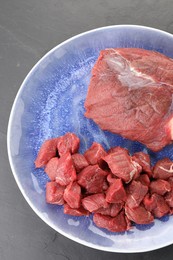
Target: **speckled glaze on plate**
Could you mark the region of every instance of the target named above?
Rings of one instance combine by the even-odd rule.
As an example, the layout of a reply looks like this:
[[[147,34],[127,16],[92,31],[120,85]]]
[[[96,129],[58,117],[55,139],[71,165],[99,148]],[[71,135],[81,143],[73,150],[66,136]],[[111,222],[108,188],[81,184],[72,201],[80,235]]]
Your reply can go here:
[[[121,47],[135,47],[159,51],[168,56],[173,58],[173,35],[156,29],[141,26],[129,25],[119,25],[100,28],[78,35],[64,42],[53,49],[44,56],[33,68],[24,81],[17,95],[13,105],[9,121],[7,142],[8,146],[9,161],[16,181],[23,195],[29,204],[39,217],[55,230],[67,237],[75,241],[87,246],[106,251],[119,252],[142,252],[157,249],[173,243],[173,234],[172,230],[173,222],[173,216],[167,216],[161,219],[157,219],[152,225],[136,225],[132,230],[122,233],[112,233],[97,227],[93,224],[92,217],[74,217],[63,214],[63,207],[59,206],[46,204],[45,199],[45,185],[48,180],[48,178],[42,169],[35,169],[34,164],[35,159],[40,146],[44,140],[62,135],[68,132],[74,132],[80,137],[81,141],[80,152],[84,152],[94,141],[99,142],[107,149],[112,146],[119,145],[123,147],[127,147],[131,153],[144,150],[150,154],[153,163],[159,159],[166,156],[173,160],[173,145],[168,146],[158,153],[154,153],[146,149],[146,147],[136,142],[130,141],[121,137],[102,130],[91,120],[84,117],[84,103],[91,74],[91,69],[97,58],[101,49]]]

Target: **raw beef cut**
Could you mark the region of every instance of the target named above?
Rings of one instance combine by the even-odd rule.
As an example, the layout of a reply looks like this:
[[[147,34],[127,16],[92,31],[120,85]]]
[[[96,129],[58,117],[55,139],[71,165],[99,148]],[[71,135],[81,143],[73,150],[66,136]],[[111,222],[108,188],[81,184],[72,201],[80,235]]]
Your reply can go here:
[[[47,182],[46,185],[46,202],[52,204],[63,205],[64,203],[63,195],[64,193],[65,187],[60,185],[55,182],[51,181],[53,182]]]
[[[102,158],[108,165],[114,175],[120,178],[127,183],[131,181],[135,175],[139,175],[138,174],[142,169],[138,163],[132,160],[127,150],[123,148],[119,147],[115,147],[117,148],[112,151],[114,152],[109,153],[109,154]]]
[[[173,88],[173,60],[160,53],[143,49],[131,48],[120,48],[118,49],[110,49],[102,50],[98,59],[92,71],[92,75],[85,103],[86,112],[85,116],[92,119],[104,130],[108,130],[114,133],[119,134],[128,139],[138,141],[144,144],[153,151],[158,151],[168,144],[172,143],[173,135],[173,104],[172,100]]]
[[[173,177],[173,163],[169,158],[165,158],[160,160],[155,164],[153,172],[153,175],[152,173],[153,178],[166,179],[171,178],[169,177]]]
[[[66,188],[64,191],[64,195],[63,197],[64,199],[71,208],[79,208],[81,204],[81,198],[82,196],[81,191],[81,187],[75,182],[71,182]]]
[[[127,197],[126,196],[126,192],[124,188],[123,183],[121,179],[115,179],[113,183],[111,184],[106,193],[106,201],[110,203],[120,203],[124,201],[126,201]]]
[[[113,232],[122,232],[127,230],[131,227],[128,226],[128,222],[126,221],[126,217],[124,213],[125,212],[120,212],[116,217],[104,216],[98,213],[94,214],[93,219],[94,222],[98,227],[105,228]]]

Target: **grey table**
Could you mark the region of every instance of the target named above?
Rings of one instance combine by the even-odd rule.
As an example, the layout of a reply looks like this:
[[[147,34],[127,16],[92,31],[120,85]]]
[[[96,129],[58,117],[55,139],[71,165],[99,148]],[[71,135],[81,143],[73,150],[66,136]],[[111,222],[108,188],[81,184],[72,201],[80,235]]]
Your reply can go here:
[[[0,260],[52,260],[56,259],[61,260],[70,259],[68,260],[125,259],[157,259],[172,259],[173,251],[173,245],[162,249],[151,252],[138,254],[127,254],[109,253],[100,251],[85,247],[70,240],[57,233],[43,222],[32,210],[22,196],[14,180],[9,164],[6,149],[6,133],[9,115],[14,98],[24,78],[36,62],[49,50],[53,47],[72,36],[85,31],[98,27],[115,24],[137,24],[155,27],[173,33],[173,0],[89,0],[85,1],[79,0],[0,0]]]

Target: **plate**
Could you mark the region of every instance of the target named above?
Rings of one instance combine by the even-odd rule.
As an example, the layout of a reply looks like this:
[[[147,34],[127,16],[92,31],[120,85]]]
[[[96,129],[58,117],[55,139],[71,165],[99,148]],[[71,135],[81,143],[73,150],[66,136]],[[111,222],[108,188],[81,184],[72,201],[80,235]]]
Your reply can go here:
[[[55,230],[67,237],[86,246],[106,251],[117,252],[141,252],[148,251],[163,247],[173,243],[173,234],[172,230],[173,222],[173,216],[167,216],[161,219],[156,219],[154,223],[150,225],[136,225],[132,230],[122,233],[113,233],[97,227],[93,224],[92,217],[74,217],[63,214],[63,207],[59,206],[46,204],[45,199],[45,185],[48,180],[48,178],[42,169],[35,169],[34,162],[40,146],[44,140],[62,135],[68,132],[73,132],[79,136],[81,141],[80,152],[84,152],[94,141],[101,143],[106,150],[112,146],[119,145],[127,148],[132,152],[145,150],[150,154],[153,163],[166,156],[173,160],[173,145],[166,147],[160,152],[154,153],[146,149],[146,147],[136,142],[130,141],[119,136],[102,130],[91,120],[84,117],[84,104],[91,75],[91,70],[95,62],[99,55],[100,50],[107,48],[126,47],[135,47],[158,51],[168,56],[173,58],[173,35],[153,28],[133,25],[119,25],[100,28],[80,34],[62,43],[47,53],[33,68],[27,76],[19,90],[13,105],[9,121],[7,138],[9,159],[13,174],[21,192],[31,207],[42,220]]]

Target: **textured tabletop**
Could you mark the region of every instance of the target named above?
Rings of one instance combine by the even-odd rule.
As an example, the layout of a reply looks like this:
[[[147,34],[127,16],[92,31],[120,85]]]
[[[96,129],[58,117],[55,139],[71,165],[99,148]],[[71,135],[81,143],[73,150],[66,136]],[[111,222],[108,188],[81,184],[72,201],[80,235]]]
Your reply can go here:
[[[70,259],[68,260],[125,259],[153,259],[172,259],[173,251],[173,245],[152,252],[137,254],[120,254],[104,252],[85,247],[70,240],[57,233],[43,222],[33,211],[24,199],[13,177],[9,164],[6,146],[6,134],[9,116],[12,104],[18,90],[22,82],[27,74],[36,62],[49,50],[58,44],[72,36],[91,29],[108,25],[119,24],[135,24],[149,26],[157,28],[173,33],[173,0],[86,0],[1,0],[0,3],[0,260],[52,260],[56,259],[61,260]]]

